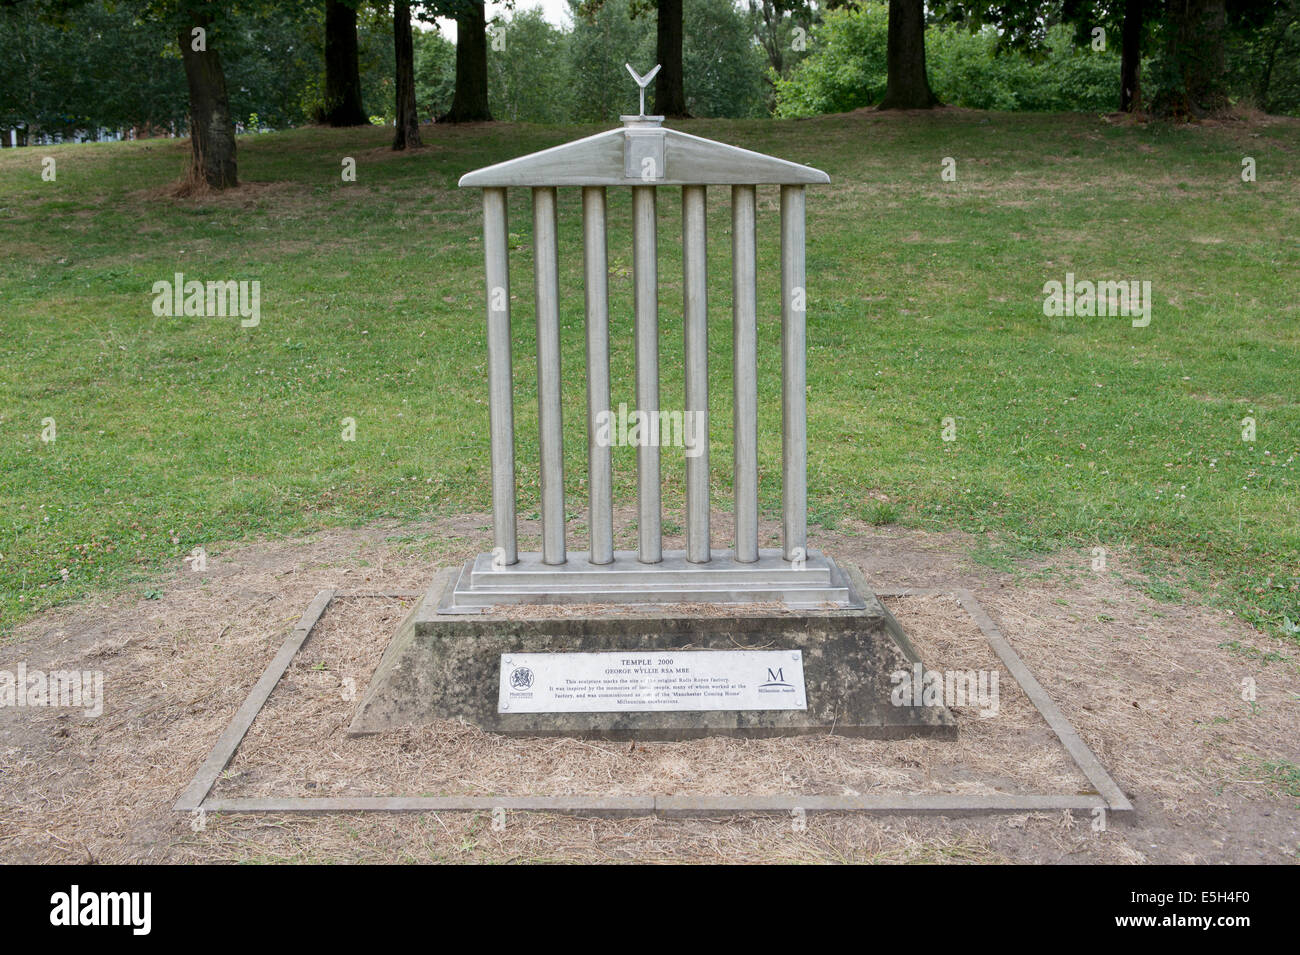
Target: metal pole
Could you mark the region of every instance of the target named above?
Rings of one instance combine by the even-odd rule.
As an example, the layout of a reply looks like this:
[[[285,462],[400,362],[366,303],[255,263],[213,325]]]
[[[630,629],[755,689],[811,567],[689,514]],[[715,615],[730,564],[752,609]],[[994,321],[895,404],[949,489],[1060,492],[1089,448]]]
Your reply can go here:
[[[595,564],[607,564],[613,561],[612,504],[612,469],[610,445],[597,443],[597,415],[610,413],[609,331],[608,316],[606,212],[606,190],[602,187],[584,187],[582,191],[584,236],[586,342],[588,409],[588,433],[590,561]]]
[[[506,188],[486,188],[483,193],[485,270],[486,274],[489,408],[494,540],[499,561],[508,565],[518,562],[516,524],[512,363],[510,319]]]
[[[757,398],[756,209],[756,188],[752,185],[737,185],[732,187],[732,231],[733,287],[734,465],[735,559],[740,562],[755,562],[758,558]]]
[[[707,244],[707,198],[705,185],[690,185],[682,188],[683,229],[684,359],[685,398],[683,430],[684,442],[695,435],[697,426],[702,439],[699,446],[686,448],[686,554],[688,562],[706,563],[711,559],[708,430],[709,416],[708,375]]]
[[[635,328],[636,402],[642,425],[641,440],[638,449],[639,560],[644,563],[658,563],[662,560],[660,457],[657,439],[659,402],[656,199],[656,186],[633,186],[632,190],[634,226],[633,237],[633,261],[635,292],[634,322]]]
[[[556,191],[554,187],[535,187],[532,191],[533,200],[539,435],[541,474],[542,551],[544,564],[563,564],[566,560],[561,402],[561,376],[558,301],[558,265]]]
[[[787,561],[803,560],[807,553],[807,499],[806,348],[805,221],[805,187],[782,185],[781,190],[782,353],[783,530],[784,556]]]

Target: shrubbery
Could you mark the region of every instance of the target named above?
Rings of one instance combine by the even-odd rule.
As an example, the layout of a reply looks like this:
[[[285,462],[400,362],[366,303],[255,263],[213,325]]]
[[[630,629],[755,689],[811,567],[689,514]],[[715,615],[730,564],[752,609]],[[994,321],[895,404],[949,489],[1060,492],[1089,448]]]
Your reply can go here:
[[[1075,47],[1068,29],[1058,26],[1049,30],[1046,49],[1033,53],[1016,50],[998,52],[996,34],[990,30],[973,32],[960,25],[931,25],[926,34],[927,64],[932,90],[948,105],[994,110],[1081,111],[1116,110],[1118,103],[1119,57],[1116,51],[1096,52],[1089,47]],[[815,35],[809,54],[786,80],[776,79],[778,116],[798,116],[845,111],[875,104],[885,93],[888,5],[870,2],[859,8],[830,11]]]

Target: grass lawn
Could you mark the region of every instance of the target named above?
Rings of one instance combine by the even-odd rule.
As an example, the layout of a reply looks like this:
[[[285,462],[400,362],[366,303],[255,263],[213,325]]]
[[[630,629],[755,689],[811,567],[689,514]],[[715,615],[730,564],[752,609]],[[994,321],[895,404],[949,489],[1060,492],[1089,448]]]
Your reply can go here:
[[[800,121],[690,121],[679,128],[826,169],[834,184],[811,190],[808,201],[810,532],[846,519],[968,530],[981,536],[975,557],[997,564],[1066,547],[1132,549],[1147,560],[1149,589],[1175,599],[1189,587],[1276,633],[1300,620],[1300,121],[1188,128],[1117,125],[1102,118],[942,111],[932,116],[855,114]],[[179,178],[188,142],[153,141],[0,150],[0,633],[44,607],[91,592],[146,580],[161,564],[247,536],[490,508],[479,193],[455,188],[462,172],[597,130],[496,125],[424,130],[430,149],[394,156],[385,129],[305,130],[239,139],[239,173],[248,187],[212,201],[168,200],[159,188]],[[584,516],[585,433],[579,195],[560,191],[566,473],[571,517]],[[778,217],[775,188],[759,190],[761,506],[773,515],[780,507]],[[521,191],[510,202],[520,514],[537,512],[530,205]],[[720,188],[710,194],[712,422],[715,507],[730,506],[730,197]],[[188,279],[261,281],[261,325],[244,329],[237,318],[155,317],[151,286],[179,271]],[[665,189],[659,204],[663,407],[682,408],[680,195]],[[1045,317],[1043,284],[1070,273],[1083,280],[1150,280],[1155,305],[1147,328],[1122,317]],[[632,401],[630,201],[626,189],[609,192],[614,403]],[[684,458],[664,453],[666,527],[683,522]],[[633,450],[615,448],[616,498],[631,504],[636,489]],[[341,181],[343,157],[357,159],[357,182]],[[57,181],[41,181],[42,157],[55,157]],[[957,182],[941,180],[942,158],[956,158]],[[1245,156],[1256,159],[1258,182],[1241,181]],[[341,440],[345,417],[356,419],[356,441]],[[43,419],[55,419],[56,440],[42,441]]]

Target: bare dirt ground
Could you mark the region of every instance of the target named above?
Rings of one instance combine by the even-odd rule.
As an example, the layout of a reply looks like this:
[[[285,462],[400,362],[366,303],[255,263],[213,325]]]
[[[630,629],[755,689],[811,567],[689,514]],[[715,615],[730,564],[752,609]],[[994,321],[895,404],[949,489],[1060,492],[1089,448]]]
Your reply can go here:
[[[172,805],[314,594],[324,587],[380,593],[424,590],[436,569],[484,548],[490,520],[472,515],[417,525],[385,525],[254,544],[211,554],[202,574],[183,569],[150,584],[158,600],[134,592],[85,601],[33,619],[0,649],[0,668],[101,670],[104,675],[104,713],[92,719],[75,710],[0,707],[0,860],[55,862],[433,861],[880,862],[1295,862],[1300,852],[1300,752],[1300,647],[1271,639],[1219,610],[1149,597],[1124,555],[1111,554],[1106,572],[1093,573],[1087,553],[1065,553],[1012,574],[996,572],[966,559],[975,538],[850,526],[815,534],[817,547],[860,565],[874,588],[968,586],[1137,807],[1137,822],[1095,831],[1087,820],[1056,813],[952,819],[810,814],[805,832],[780,815],[743,815],[713,820],[599,819],[519,813],[497,832],[484,813],[208,814],[201,829]],[[458,724],[354,740],[343,735],[354,707],[409,600],[389,596],[336,599],[273,693],[214,792],[221,795],[548,794],[763,794],[925,792],[1076,793],[1089,787],[1008,673],[1000,671],[1000,705],[996,717],[960,707],[958,742],[854,740],[836,737],[645,744],[504,739]],[[970,619],[949,597],[888,599],[930,669],[993,669],[999,666]],[[1241,698],[1248,677],[1257,687],[1254,704]]]

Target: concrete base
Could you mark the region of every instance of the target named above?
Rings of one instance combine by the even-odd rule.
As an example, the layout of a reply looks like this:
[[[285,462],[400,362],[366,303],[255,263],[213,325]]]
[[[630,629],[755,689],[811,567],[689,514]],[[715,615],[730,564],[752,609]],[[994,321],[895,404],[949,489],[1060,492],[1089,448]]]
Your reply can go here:
[[[716,735],[763,737],[824,733],[888,739],[920,736],[956,739],[958,725],[946,707],[893,706],[891,673],[909,669],[920,660],[895,619],[867,589],[856,567],[842,567],[865,606],[861,609],[802,610],[778,615],[705,616],[640,609],[632,613],[523,618],[491,612],[470,617],[438,614],[461,573],[457,567],[439,573],[429,591],[398,628],[375,673],[349,729],[350,736],[384,732],[447,718],[462,718],[490,732],[524,736],[569,736],[623,740],[677,740]],[[501,653],[514,652],[587,652],[617,650],[746,649],[802,650],[808,706],[806,710],[683,712],[555,713],[497,713]]]

